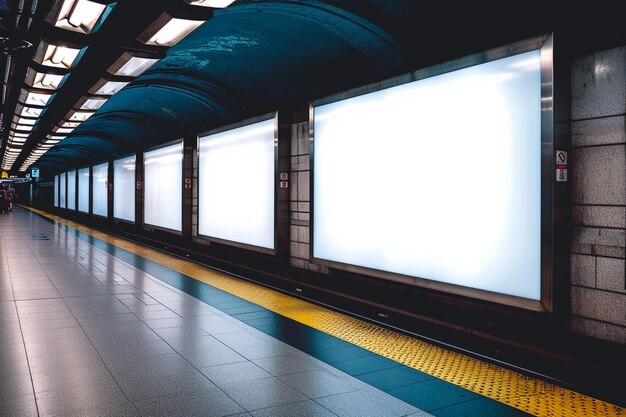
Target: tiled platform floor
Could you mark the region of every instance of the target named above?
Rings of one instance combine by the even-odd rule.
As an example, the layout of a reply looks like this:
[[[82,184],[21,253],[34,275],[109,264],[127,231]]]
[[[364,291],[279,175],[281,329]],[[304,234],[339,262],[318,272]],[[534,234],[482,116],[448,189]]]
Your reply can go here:
[[[424,416],[428,414],[331,366],[261,332],[133,267],[80,239],[74,234],[22,209],[16,208],[12,214],[0,216],[0,416],[265,416],[270,417],[295,416]]]

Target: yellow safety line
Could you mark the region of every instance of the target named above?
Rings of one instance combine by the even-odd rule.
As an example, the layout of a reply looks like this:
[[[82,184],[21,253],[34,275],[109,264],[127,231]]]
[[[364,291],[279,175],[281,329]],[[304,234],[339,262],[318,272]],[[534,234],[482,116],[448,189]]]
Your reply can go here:
[[[66,219],[35,209],[24,207],[38,214],[54,220],[133,253],[227,292],[279,314],[375,353],[483,396],[536,416],[564,417],[583,416],[626,416],[626,409],[519,373],[456,352],[450,351],[393,331],[319,306],[185,260],[100,232]]]

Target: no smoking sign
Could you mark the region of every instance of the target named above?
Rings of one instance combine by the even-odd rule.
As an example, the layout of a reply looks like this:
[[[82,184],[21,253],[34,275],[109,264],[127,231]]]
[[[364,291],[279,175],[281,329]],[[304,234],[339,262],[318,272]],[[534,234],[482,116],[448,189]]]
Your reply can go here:
[[[556,150],[556,180],[558,182],[567,182],[568,170],[568,166],[567,153],[566,151],[562,151]]]

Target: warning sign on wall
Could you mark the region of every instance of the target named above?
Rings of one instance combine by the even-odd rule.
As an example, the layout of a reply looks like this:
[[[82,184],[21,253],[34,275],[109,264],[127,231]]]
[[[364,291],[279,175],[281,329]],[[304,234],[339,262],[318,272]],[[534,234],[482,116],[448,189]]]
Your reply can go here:
[[[560,151],[556,150],[556,159],[555,163],[556,169],[556,182],[567,182],[568,178],[568,166],[567,151]]]

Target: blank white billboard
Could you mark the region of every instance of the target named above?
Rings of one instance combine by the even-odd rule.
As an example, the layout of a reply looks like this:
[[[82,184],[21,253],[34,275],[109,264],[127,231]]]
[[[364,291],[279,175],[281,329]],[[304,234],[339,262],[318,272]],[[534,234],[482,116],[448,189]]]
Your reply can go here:
[[[93,214],[105,217],[108,215],[108,170],[109,166],[108,162],[103,163],[92,167],[93,179],[93,206],[92,208]]]
[[[67,174],[67,187],[68,185],[67,194],[67,208],[71,210],[76,210],[76,170],[70,170]]]
[[[136,160],[135,155],[129,157],[118,159],[113,162],[114,178],[113,187],[114,185],[113,200],[113,216],[118,219],[135,222],[135,178]]]
[[[144,153],[144,223],[150,225],[182,232],[182,185],[183,163],[183,145],[182,141],[178,143]]]
[[[201,235],[274,250],[275,208],[275,177],[274,118],[266,121],[199,138],[199,151],[198,230]]]
[[[59,176],[57,175],[55,175],[54,180],[54,194],[53,201],[54,207],[58,207],[59,203]]]
[[[66,174],[64,173],[60,173],[62,174],[59,174],[59,207],[62,208],[66,208]]]
[[[366,268],[365,273],[381,276],[381,271],[409,276],[535,300],[540,300],[541,128],[541,96],[540,51],[537,50],[317,107],[314,116],[313,256],[318,259]]]
[[[85,213],[89,213],[89,192],[90,174],[90,170],[87,166],[87,168],[78,169],[78,211]]]

